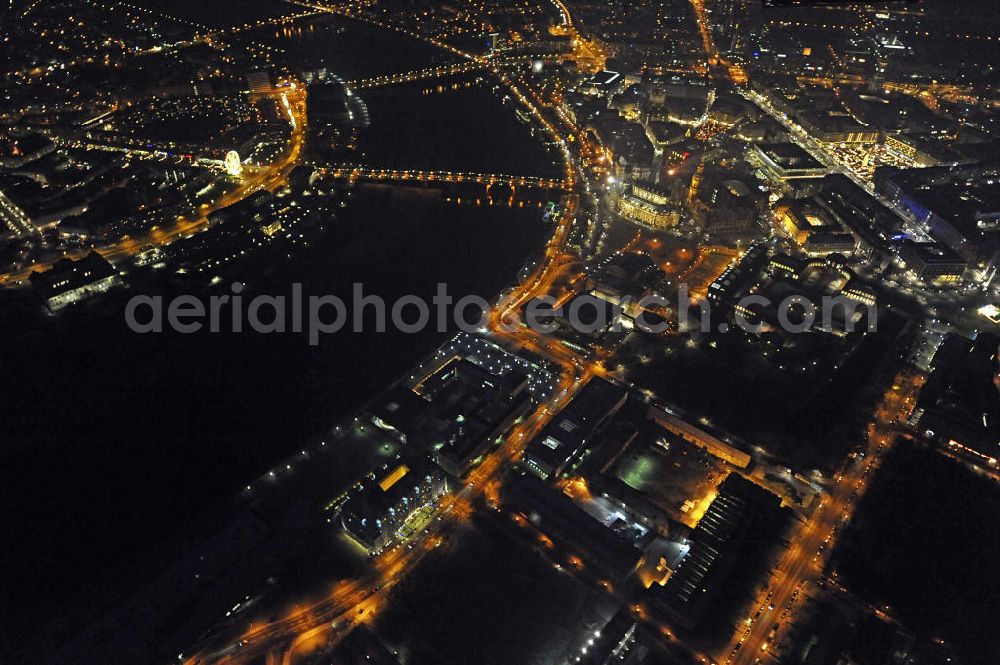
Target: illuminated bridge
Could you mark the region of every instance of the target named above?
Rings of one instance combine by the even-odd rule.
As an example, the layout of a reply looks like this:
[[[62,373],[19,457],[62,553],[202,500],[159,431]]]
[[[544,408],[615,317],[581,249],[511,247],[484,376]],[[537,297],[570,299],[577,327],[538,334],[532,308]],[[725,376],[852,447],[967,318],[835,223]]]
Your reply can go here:
[[[345,165],[317,169],[320,173],[337,178],[346,178],[353,181],[361,179],[380,181],[407,182],[476,183],[486,185],[502,185],[554,189],[569,189],[570,185],[564,179],[547,178],[535,176],[517,176],[513,175],[427,170],[410,170],[367,168]]]
[[[436,67],[397,73],[387,74],[348,82],[351,87],[360,90],[452,75],[480,70],[488,68],[492,70],[500,66],[529,62],[534,59],[552,59],[550,58],[535,58],[529,55],[523,56],[510,56],[491,60],[481,59],[470,60]]]
[[[433,78],[479,70],[484,68],[484,63],[477,61],[466,61],[453,64],[419,70],[389,74],[358,80],[350,81],[349,86],[355,89],[361,90]]]

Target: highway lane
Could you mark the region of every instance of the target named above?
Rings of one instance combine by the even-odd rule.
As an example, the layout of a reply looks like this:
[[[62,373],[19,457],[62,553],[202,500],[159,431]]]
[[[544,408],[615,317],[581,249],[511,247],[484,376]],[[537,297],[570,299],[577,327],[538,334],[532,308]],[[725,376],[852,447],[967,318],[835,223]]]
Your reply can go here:
[[[895,435],[896,422],[901,421],[912,408],[923,378],[904,370],[889,388],[875,414],[864,455],[848,462],[846,468],[836,475],[832,491],[793,538],[767,588],[756,600],[745,622],[740,624],[730,644],[717,659],[722,662],[740,665],[767,661],[782,636],[782,632],[794,619],[794,607],[806,583],[821,579],[826,558],[832,550],[837,531],[848,522],[874,471],[879,465]],[[773,637],[768,637],[775,623],[780,625]]]

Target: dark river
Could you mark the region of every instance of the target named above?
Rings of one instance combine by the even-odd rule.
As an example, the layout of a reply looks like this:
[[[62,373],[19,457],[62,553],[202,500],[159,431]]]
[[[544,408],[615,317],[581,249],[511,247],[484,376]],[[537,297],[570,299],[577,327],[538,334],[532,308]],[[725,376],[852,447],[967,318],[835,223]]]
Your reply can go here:
[[[134,334],[124,326],[123,303],[144,281],[127,290],[59,318],[17,320],[0,326],[0,358],[3,370],[0,419],[3,424],[3,508],[5,607],[0,653],[26,646],[24,635],[63,635],[60,626],[83,624],[167,565],[186,544],[200,538],[212,513],[244,485],[317,433],[364,404],[448,336],[443,332],[336,334],[311,347],[303,334]],[[238,278],[260,293],[288,294],[292,282],[303,282],[306,293],[349,295],[352,282],[364,282],[366,292],[392,299],[409,293],[431,297],[438,282],[446,282],[452,295],[477,294],[490,298],[514,281],[522,262],[541,247],[548,232],[535,200],[523,207],[454,205],[433,189],[358,185],[337,217],[313,232],[312,244],[284,258],[244,262],[235,274],[222,273],[227,283]],[[374,91],[371,97],[372,126],[364,139],[367,157],[421,169],[431,162],[438,168],[545,175],[556,174],[547,151],[486,83],[441,95],[425,96],[420,85]],[[379,71],[403,71],[436,59],[424,46],[382,36],[374,43],[370,28],[320,24],[300,39],[281,37],[282,45],[302,48],[304,55],[341,68],[344,79]]]

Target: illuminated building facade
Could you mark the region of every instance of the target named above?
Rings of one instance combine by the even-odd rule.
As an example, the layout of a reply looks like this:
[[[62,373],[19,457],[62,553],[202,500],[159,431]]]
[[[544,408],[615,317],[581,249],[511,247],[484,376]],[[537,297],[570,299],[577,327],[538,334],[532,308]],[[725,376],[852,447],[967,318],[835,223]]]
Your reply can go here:
[[[17,237],[32,235],[37,232],[29,217],[25,211],[12,200],[2,191],[0,191],[0,222],[12,236]]]
[[[847,284],[840,294],[854,301],[870,307],[875,306],[877,302],[877,297],[871,288],[859,283],[856,284],[852,282]]]
[[[776,179],[782,180],[819,177],[827,174],[827,169],[799,146],[791,143],[771,143],[763,144],[759,143],[754,145],[753,153],[764,168],[766,173]]]
[[[407,537],[412,518],[417,517],[422,510],[428,510],[447,490],[444,474],[434,466],[423,463],[405,463],[398,458],[390,465],[386,465],[379,474],[370,474],[352,489],[340,512],[342,528],[365,548],[371,555],[376,555],[397,542]]]
[[[835,234],[841,231],[840,226],[832,220],[825,210],[803,201],[793,200],[779,203],[775,211],[776,218],[782,229],[799,245],[805,247],[811,236],[818,234]]]
[[[607,71],[602,71],[595,74],[580,84],[576,90],[582,94],[592,96],[609,97],[621,91],[626,81],[619,72]]]
[[[33,287],[41,296],[50,311],[55,312],[67,306],[108,290],[123,283],[121,276],[108,261],[95,252],[92,252],[81,260],[62,259],[47,271],[31,273],[30,280]]]
[[[622,607],[602,629],[594,633],[594,637],[587,642],[576,662],[580,665],[610,665],[624,662],[636,640],[636,624],[629,607]]]
[[[798,114],[797,119],[802,128],[813,138],[821,143],[832,144],[874,143],[878,141],[880,134],[878,129],[864,126],[847,116],[813,111]]]
[[[941,284],[956,284],[961,281],[967,267],[966,261],[960,256],[942,243],[920,243],[909,241],[902,246],[900,254],[908,269],[912,270],[917,277],[924,280]]]
[[[594,378],[586,385],[572,402],[568,405],[529,443],[523,458],[523,463],[528,470],[544,480],[558,475],[583,453],[588,443],[602,427],[624,404],[627,398],[627,390],[602,379]]]
[[[266,71],[249,72],[246,76],[246,81],[250,92],[254,94],[259,94],[263,95],[270,94],[274,91],[274,84],[270,72]]]
[[[898,134],[886,134],[884,141],[887,149],[909,161],[912,165],[920,167],[929,167],[945,164],[956,165],[965,160],[959,153],[933,136],[916,134],[900,133]]]
[[[653,406],[649,413],[651,419],[664,428],[690,443],[704,450],[714,456],[738,468],[746,468],[751,460],[750,455],[715,436],[671,414],[661,407]]]
[[[779,497],[735,473],[731,473],[719,487],[719,492],[708,508],[689,538],[690,548],[664,586],[655,585],[651,587],[653,604],[679,625],[689,629],[696,627],[706,615],[714,598],[725,585],[726,581],[743,570],[741,563],[747,555],[747,542],[774,528],[782,519]]]
[[[666,194],[658,189],[648,185],[635,183],[631,185],[629,189],[619,197],[617,204],[617,211],[624,218],[632,222],[655,228],[669,228],[676,225],[680,218],[679,211],[669,205],[669,200]]]
[[[814,257],[820,257],[835,253],[848,255],[854,252],[857,244],[855,239],[852,235],[845,233],[831,233],[824,232],[810,234],[803,244],[803,248],[807,255]]]

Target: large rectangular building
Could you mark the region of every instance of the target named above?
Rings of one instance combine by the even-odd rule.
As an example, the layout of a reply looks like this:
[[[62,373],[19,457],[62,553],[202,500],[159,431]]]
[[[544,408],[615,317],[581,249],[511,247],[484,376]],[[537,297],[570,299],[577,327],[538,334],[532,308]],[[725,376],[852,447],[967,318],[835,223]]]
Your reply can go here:
[[[602,524],[562,491],[548,485],[530,474],[514,475],[506,486],[502,495],[506,507],[512,511],[523,515],[531,524],[572,554],[581,558],[592,570],[617,582],[623,581],[635,570],[642,556],[642,552],[631,539]]]
[[[967,160],[957,151],[931,134],[927,133],[899,133],[885,135],[885,146],[892,152],[908,160],[913,166],[922,167],[928,167],[942,165],[957,165]]]
[[[391,435],[413,452],[430,455],[452,477],[462,477],[486,455],[490,449],[535,403],[531,396],[532,382],[527,373],[499,361],[487,362],[489,369],[465,357],[455,354],[411,388],[399,383],[372,404],[368,413],[371,423]]]
[[[527,378],[522,374],[515,372],[500,376],[492,373],[466,359],[449,363],[434,377],[435,387],[426,382],[424,386],[447,425],[435,435],[433,445],[436,462],[451,476],[463,477],[515,421],[529,412],[532,402],[527,391]]]
[[[617,200],[617,210],[620,216],[626,220],[656,229],[663,229],[672,227],[677,225],[680,219],[680,214],[678,210],[670,207],[656,205],[634,195],[630,192],[625,192]]]
[[[730,444],[718,437],[674,415],[661,406],[653,405],[649,411],[649,417],[660,426],[718,458],[740,468],[748,467],[752,459],[750,454]]]
[[[579,93],[591,96],[597,96],[609,98],[621,90],[625,84],[625,80],[622,75],[618,72],[604,70],[593,75],[581,83],[576,89]]]
[[[754,154],[761,163],[765,171],[774,178],[780,180],[821,177],[827,173],[827,169],[807,152],[796,144],[779,142],[777,143],[758,143],[753,145]]]
[[[832,174],[823,178],[821,187],[813,199],[834,217],[858,239],[858,247],[864,257],[880,261],[890,255],[889,244],[902,228],[903,219],[891,209],[842,174]]]
[[[838,253],[847,256],[851,255],[856,248],[857,242],[851,234],[845,233],[812,233],[803,244],[803,249],[809,257],[821,257],[834,253]]]
[[[580,665],[611,665],[624,662],[636,640],[635,634],[636,628],[636,622],[631,613],[631,608],[626,606],[619,609],[605,626],[588,638],[580,650],[580,654],[574,662]]]
[[[776,207],[776,216],[782,227],[799,245],[804,245],[810,235],[817,232],[834,233],[840,231],[840,227],[825,211],[805,200],[783,200]]]
[[[533,473],[543,480],[559,475],[574,461],[579,459],[594,436],[627,399],[627,390],[598,377],[590,381],[580,392],[528,445],[523,458],[524,465]]]
[[[444,474],[435,466],[419,462],[405,463],[400,457],[386,465],[377,473],[370,474],[352,488],[340,512],[342,528],[374,556],[409,535],[406,527],[411,517],[419,517],[419,511],[432,509],[434,504],[447,490]]]
[[[843,143],[876,143],[881,133],[877,128],[862,125],[849,116],[842,114],[814,111],[807,111],[798,114],[796,118],[800,126],[813,138],[819,142],[828,144]]]
[[[50,311],[55,312],[71,304],[108,290],[123,283],[121,276],[107,260],[97,253],[92,251],[85,257],[79,260],[61,259],[51,268],[43,272],[33,272],[29,278],[33,288],[39,293]]]
[[[969,458],[981,466],[997,469],[1000,458],[1000,394],[994,381],[1000,368],[998,361],[1000,338],[992,334],[980,333],[974,341],[954,334],[946,338],[934,357],[933,369],[919,397],[915,414],[919,421],[920,430],[926,437],[952,452]]]
[[[767,544],[758,541],[772,534],[781,516],[780,498],[734,472],[719,487],[719,492],[689,537],[690,548],[663,587],[655,584],[651,587],[653,604],[681,626],[692,629],[702,621],[716,595],[733,575],[744,574],[740,564],[756,557]]]
[[[987,284],[995,275],[1000,263],[1000,174],[995,168],[977,167],[932,167],[923,169],[904,169],[882,168],[875,170],[875,184],[878,192],[924,231],[962,257],[971,268],[978,271],[982,283]]]
[[[961,281],[967,267],[967,262],[960,256],[945,245],[937,242],[919,243],[907,240],[900,249],[900,256],[908,269],[913,271],[916,276],[923,280],[939,284],[955,284]]]

